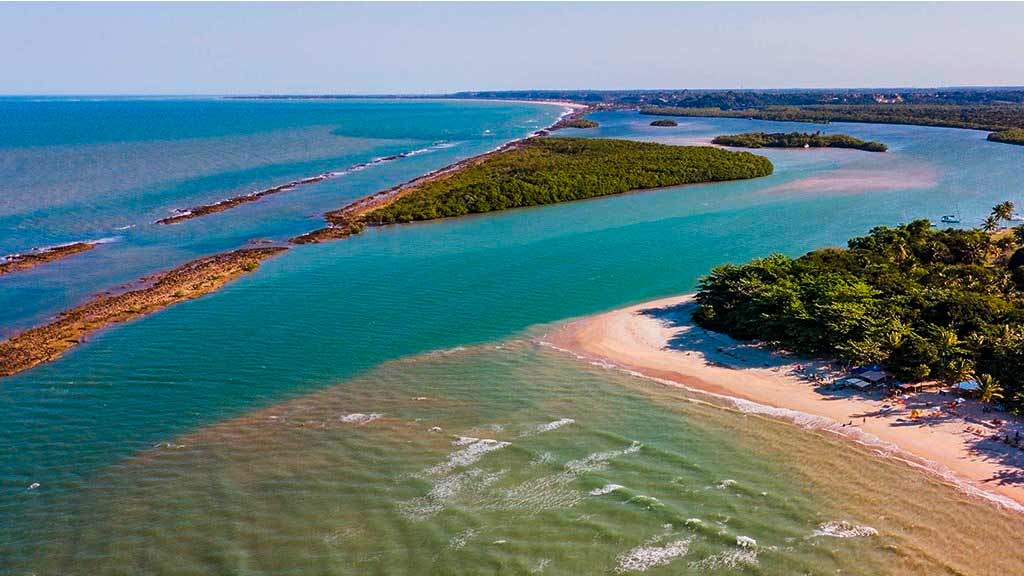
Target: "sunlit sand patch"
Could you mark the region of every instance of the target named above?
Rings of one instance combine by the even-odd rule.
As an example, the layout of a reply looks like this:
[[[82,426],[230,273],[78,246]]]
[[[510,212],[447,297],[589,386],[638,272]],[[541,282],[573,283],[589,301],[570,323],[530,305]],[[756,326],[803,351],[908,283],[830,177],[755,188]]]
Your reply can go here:
[[[769,194],[785,192],[839,194],[915,189],[926,189],[935,187],[938,182],[938,175],[935,169],[927,166],[914,166],[912,167],[871,169],[855,168],[843,168],[811,176],[764,189],[761,194]]]
[[[684,556],[689,550],[689,539],[681,539],[659,546],[654,542],[650,542],[632,549],[619,557],[615,571],[619,573],[632,572],[643,572],[654,567],[667,565],[674,559]]]

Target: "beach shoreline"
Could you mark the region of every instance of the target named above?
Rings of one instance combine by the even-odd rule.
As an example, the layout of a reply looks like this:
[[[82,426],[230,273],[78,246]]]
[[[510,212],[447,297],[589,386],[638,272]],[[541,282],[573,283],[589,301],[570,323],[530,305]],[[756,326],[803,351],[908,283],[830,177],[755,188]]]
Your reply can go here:
[[[1024,451],[996,439],[1024,430],[1023,422],[1008,415],[983,412],[981,403],[969,400],[958,407],[955,414],[946,411],[914,420],[910,416],[912,410],[931,410],[954,399],[934,391],[909,394],[904,403],[882,398],[879,393],[829,392],[811,382],[810,374],[837,374],[837,367],[824,360],[802,359],[775,352],[754,343],[746,343],[697,327],[689,317],[695,305],[692,295],[680,295],[639,304],[564,323],[541,338],[542,343],[568,353],[580,359],[700,393],[709,394],[742,411],[784,419],[809,429],[835,434],[934,475],[973,496],[979,497],[1024,514]],[[992,426],[994,417],[1006,422],[1000,426]]]

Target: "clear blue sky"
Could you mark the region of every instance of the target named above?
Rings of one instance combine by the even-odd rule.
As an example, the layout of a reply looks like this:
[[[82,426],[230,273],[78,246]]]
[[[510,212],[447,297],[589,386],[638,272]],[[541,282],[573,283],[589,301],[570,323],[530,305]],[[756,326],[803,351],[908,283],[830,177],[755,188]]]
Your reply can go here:
[[[24,4],[0,4],[0,94],[199,94],[264,93],[416,93],[484,89],[564,88],[740,87],[744,88],[989,85],[1024,85],[1024,4],[536,4]]]

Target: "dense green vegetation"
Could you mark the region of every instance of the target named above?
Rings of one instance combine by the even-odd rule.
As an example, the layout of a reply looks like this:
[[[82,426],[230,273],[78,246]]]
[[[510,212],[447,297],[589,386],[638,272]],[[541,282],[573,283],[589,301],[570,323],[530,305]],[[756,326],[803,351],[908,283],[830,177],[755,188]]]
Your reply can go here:
[[[1017,128],[1019,129],[1012,129],[999,132],[990,133],[987,138],[989,141],[1020,145],[1024,145],[1024,129]]]
[[[817,148],[825,147],[842,148],[849,148],[877,152],[884,152],[888,149],[886,144],[877,142],[861,140],[845,134],[838,134],[824,135],[819,132],[811,133],[794,132],[790,133],[775,133],[753,132],[734,135],[725,135],[714,138],[712,142],[719,145],[736,147],[755,148],[769,147],[784,148],[802,148],[806,147]]]
[[[581,129],[592,128],[599,126],[599,123],[588,119],[582,118],[574,118],[576,119],[567,120],[560,125],[565,127]]]
[[[1015,128],[1024,128],[1024,105],[1016,104],[969,105],[893,104],[875,104],[871,105],[819,105],[797,106],[770,106],[762,108],[733,109],[653,106],[642,108],[640,113],[652,115],[748,118],[778,121],[797,121],[827,123],[835,121],[869,123],[904,124],[952,127],[999,131]]]
[[[694,318],[700,325],[742,339],[759,339],[802,354],[829,355],[850,363],[881,363],[900,378],[913,381],[934,378],[953,382],[972,377],[993,381],[996,393],[1003,393],[1017,411],[1024,407],[1024,226],[994,234],[979,230],[933,229],[928,221],[922,220],[894,228],[878,227],[866,236],[850,240],[846,249],[823,249],[792,259],[778,254],[742,265],[723,265],[701,280],[697,299],[699,306]],[[997,205],[993,218],[999,219],[1013,212],[1012,202]]]
[[[746,152],[734,152],[708,147],[688,147],[610,139],[560,138],[535,138],[524,142],[515,148],[492,156],[479,163],[445,177],[422,184],[416,190],[388,205],[363,216],[368,224],[385,224],[423,220],[569,201],[620,193],[634,190],[683,184],[753,178],[771,174],[774,168],[768,159]]]
[[[661,127],[674,127],[679,125],[675,120],[669,119],[661,119],[650,122],[650,126]]]

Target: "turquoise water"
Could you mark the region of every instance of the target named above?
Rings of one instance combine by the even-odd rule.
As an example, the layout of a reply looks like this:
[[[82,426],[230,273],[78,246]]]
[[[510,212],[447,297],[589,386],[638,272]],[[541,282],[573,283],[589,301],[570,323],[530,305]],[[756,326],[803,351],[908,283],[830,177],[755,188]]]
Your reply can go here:
[[[999,573],[1007,564],[977,564],[940,545],[925,522],[888,518],[884,503],[862,495],[904,484],[910,496],[898,502],[902,510],[977,519],[979,550],[1018,520],[904,469],[785,425],[763,424],[718,408],[695,410],[647,385],[514,342],[529,327],[687,290],[713,265],[781,251],[795,254],[888,224],[960,210],[967,225],[981,218],[993,204],[1024,189],[1024,149],[987,143],[980,132],[933,128],[834,124],[825,129],[887,142],[888,155],[836,150],[766,151],[776,165],[775,175],[758,181],[686,187],[462,219],[372,230],[352,240],[296,248],[218,293],[98,334],[60,360],[0,383],[0,568],[16,573],[123,573],[131,571],[231,573],[410,572],[529,572],[608,571],[645,542],[681,555],[664,569],[769,573],[879,573],[898,565],[899,573]],[[346,123],[323,118],[350,113],[363,122],[337,145],[349,151],[279,173],[308,175],[389,149],[447,141],[457,145],[325,184],[166,229],[144,224],[174,208],[234,195],[230,185],[207,192],[201,184],[218,170],[122,188],[102,186],[102,169],[75,194],[10,203],[3,229],[37,230],[34,239],[4,236],[15,248],[108,233],[115,222],[140,222],[119,241],[46,270],[0,279],[2,325],[16,327],[99,289],[210,250],[238,245],[253,237],[280,238],[318,225],[314,214],[547,123],[560,109],[512,104],[373,102],[176,102],[179,107],[282,106],[243,120],[184,121],[178,140],[169,121],[153,139],[161,146],[207,144],[212,165],[232,146],[240,162],[259,163],[246,150],[263,137],[303,140],[311,131],[326,139]],[[629,473],[612,477],[571,476],[562,487],[573,496],[515,528],[507,495],[521,484],[540,483],[589,455],[628,449],[635,440],[645,447],[621,457]],[[795,125],[721,119],[691,119],[672,129],[647,127],[650,119],[630,112],[595,113],[601,128],[571,134],[694,143],[724,132],[796,129]],[[504,424],[486,438],[512,443],[465,468],[423,475],[454,451],[449,434],[483,436],[477,427]],[[453,495],[453,506],[426,518],[403,515],[402,503],[427,497],[454,474],[469,474],[481,500]],[[331,424],[324,436],[269,427],[252,415],[287,401]],[[46,146],[27,128],[0,151],[57,156],[89,139],[80,131],[54,129]],[[804,540],[820,523],[836,520],[874,527],[878,538]],[[729,478],[780,501],[746,507],[704,488]],[[523,444],[517,433],[564,417],[579,424],[558,429],[564,444]],[[607,480],[631,489],[621,506],[575,499]],[[758,563],[715,568],[704,558],[751,558],[734,544],[737,534],[759,541]],[[352,411],[389,415],[354,431],[337,423]],[[658,498],[671,512],[632,512],[637,495]],[[849,465],[835,489],[812,471]],[[687,518],[724,522],[726,534],[686,526]],[[108,146],[117,130],[96,129],[89,146]],[[481,345],[473,356],[417,354]],[[279,182],[277,167],[252,166],[267,173],[247,182]],[[790,463],[792,449],[829,444]],[[418,396],[447,398],[444,408],[415,402]],[[553,455],[541,468],[527,466],[546,451]],[[132,174],[150,173],[142,152]],[[504,136],[469,138],[488,129]],[[767,441],[750,441],[766,427]],[[467,544],[448,548],[461,533]],[[678,475],[686,490],[671,488]]]

